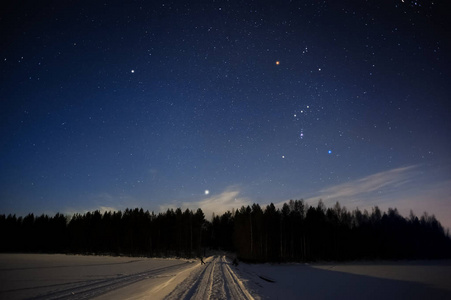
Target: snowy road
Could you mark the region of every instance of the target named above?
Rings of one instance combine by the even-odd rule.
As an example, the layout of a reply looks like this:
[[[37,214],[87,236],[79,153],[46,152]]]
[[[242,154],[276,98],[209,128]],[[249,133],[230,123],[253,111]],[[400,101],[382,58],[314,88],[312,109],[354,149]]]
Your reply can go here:
[[[230,263],[225,256],[214,256],[206,260],[206,265],[196,269],[191,274],[166,297],[166,299],[254,299],[234,271]]]

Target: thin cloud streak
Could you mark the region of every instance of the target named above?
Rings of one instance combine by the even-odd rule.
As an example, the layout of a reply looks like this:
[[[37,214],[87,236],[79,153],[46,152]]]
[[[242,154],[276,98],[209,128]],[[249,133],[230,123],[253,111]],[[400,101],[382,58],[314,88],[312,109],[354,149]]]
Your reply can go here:
[[[198,201],[177,203],[168,205],[160,205],[160,211],[165,211],[168,209],[175,209],[180,207],[183,210],[187,209],[194,210],[201,208],[205,215],[206,219],[209,220],[213,213],[216,215],[220,215],[227,211],[232,211],[233,209],[237,209],[243,206],[251,205],[253,203],[250,199],[243,197],[239,197],[240,191],[237,187],[230,187],[221,193]]]
[[[368,202],[368,199],[377,199],[384,195],[385,197],[389,194],[395,193],[401,188],[408,185],[414,181],[418,173],[417,170],[418,166],[407,166],[386,171],[367,176],[366,177],[323,189],[313,196],[306,199],[306,202],[311,202],[315,200],[321,199],[325,202],[330,203],[340,202],[341,203],[352,203],[362,201]]]
[[[64,213],[71,216],[77,213],[82,214],[89,212],[98,211],[102,214],[106,212],[111,212],[123,210],[129,208],[140,207],[138,201],[133,197],[129,195],[115,195],[105,192],[93,194],[87,196],[88,202],[93,204],[81,208],[71,207],[67,207],[64,209]],[[74,203],[79,203],[79,201],[74,201]]]
[[[315,206],[320,198],[328,208],[337,202],[352,210],[356,208],[367,209],[378,206],[383,210],[396,207],[404,216],[408,216],[410,209],[419,217],[425,211],[436,216],[445,228],[451,228],[451,205],[449,204],[451,200],[451,180],[439,181],[434,181],[434,168],[417,165],[411,166],[397,168],[374,174],[358,179],[323,189],[304,200],[307,204]]]

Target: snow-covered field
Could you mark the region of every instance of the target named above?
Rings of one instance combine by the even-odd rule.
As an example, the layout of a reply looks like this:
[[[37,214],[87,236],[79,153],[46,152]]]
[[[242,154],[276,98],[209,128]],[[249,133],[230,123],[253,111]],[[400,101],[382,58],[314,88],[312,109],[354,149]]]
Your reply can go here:
[[[95,256],[28,254],[0,254],[0,299],[24,299],[28,298],[43,299],[57,299],[61,298],[76,299],[82,299],[91,298],[102,295],[110,291],[115,291],[118,299],[122,290],[134,286],[133,290],[129,291],[131,296],[136,295],[141,291],[147,291],[147,287],[154,287],[172,280],[174,276],[197,265],[197,261],[170,259],[157,259],[122,257]]]
[[[252,293],[260,295],[261,299],[406,299],[451,299],[451,261],[411,261],[389,262],[377,261],[379,262],[355,262],[334,264],[330,263],[320,264],[289,264],[273,265],[269,264],[253,265],[246,265],[240,264],[238,268],[243,277],[247,279],[247,287]]]
[[[229,258],[223,255],[214,255],[205,259],[206,265],[201,265],[199,260],[159,259],[98,256],[19,254],[0,254],[0,299],[85,299],[89,298],[104,299],[335,299],[388,299],[451,299],[451,261],[356,262],[333,264],[264,264],[250,265],[241,263],[238,267],[232,265]]]

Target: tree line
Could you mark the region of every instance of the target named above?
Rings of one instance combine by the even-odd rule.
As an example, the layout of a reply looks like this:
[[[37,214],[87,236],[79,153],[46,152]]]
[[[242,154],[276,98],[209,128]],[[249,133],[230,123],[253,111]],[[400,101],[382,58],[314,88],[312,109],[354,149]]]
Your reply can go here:
[[[81,214],[76,214],[70,217],[58,213],[53,218],[46,215],[36,216],[30,214],[23,218],[12,215],[0,215],[0,232],[3,241],[0,247],[0,252],[67,253],[125,255],[135,256],[140,255],[152,257],[169,256],[189,257],[201,255],[201,250],[208,246],[204,238],[205,216],[200,208],[195,212],[191,210],[169,209],[164,213],[154,214],[156,213],[137,209],[127,209],[123,212],[119,211],[107,212],[102,213],[98,210]]]
[[[322,260],[379,259],[434,259],[451,257],[451,240],[449,232],[445,230],[436,218],[425,213],[419,219],[411,212],[408,218],[401,216],[396,208],[383,213],[376,205],[371,213],[357,209],[349,211],[337,202],[333,207],[326,208],[321,199],[316,207],[308,206],[301,200],[290,201],[277,210],[272,203],[263,209],[257,204],[239,209],[234,216],[234,238],[233,245],[239,257],[244,260],[259,262],[307,261]]]
[[[337,202],[333,207],[326,208],[321,199],[316,207],[306,205],[303,200],[291,200],[278,209],[272,203],[264,208],[257,204],[226,212],[221,215],[213,215],[211,221],[206,220],[202,209],[192,210],[171,209],[157,214],[137,208],[103,213],[97,211],[67,216],[58,213],[52,217],[45,215],[37,216],[30,214],[24,217],[0,215],[1,252],[68,253],[126,255],[142,255],[152,257],[170,256],[191,257],[204,255],[206,250],[213,249],[235,252],[239,259],[252,262],[273,262],[366,259],[434,259],[451,257],[451,239],[449,234],[435,217],[426,213],[419,218],[412,213],[406,218],[400,215],[396,208],[383,213],[376,205],[371,212],[357,210],[349,211]]]

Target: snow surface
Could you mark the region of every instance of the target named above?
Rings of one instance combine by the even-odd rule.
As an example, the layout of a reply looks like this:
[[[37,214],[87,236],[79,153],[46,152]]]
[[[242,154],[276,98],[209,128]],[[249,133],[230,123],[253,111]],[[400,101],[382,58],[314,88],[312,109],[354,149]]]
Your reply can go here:
[[[244,277],[248,278],[248,288],[254,293],[260,295],[261,299],[451,299],[451,261],[408,261],[392,262],[373,261],[365,262],[311,264],[264,264],[250,265],[240,264],[239,268]]]
[[[90,298],[103,299],[300,299],[377,299],[383,298],[394,299],[451,299],[451,261],[352,262],[348,263],[288,264],[258,264],[252,265],[241,263],[236,267],[231,264],[231,260],[224,255],[213,255],[204,260],[207,264],[201,265],[199,260],[137,258],[123,257],[31,254],[0,254],[0,299],[86,299]]]
[[[169,281],[174,275],[192,267],[198,263],[191,260],[138,258],[124,257],[94,256],[29,254],[0,254],[0,299],[24,299],[28,298],[41,299],[57,299],[61,298],[74,299],[83,299],[96,297],[111,291],[118,291],[146,280],[150,287],[159,284],[163,281]],[[134,296],[140,290],[138,289],[129,295]],[[117,299],[125,299],[130,296],[120,297],[120,292]]]

